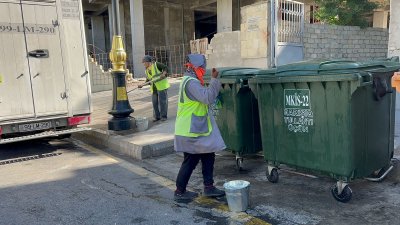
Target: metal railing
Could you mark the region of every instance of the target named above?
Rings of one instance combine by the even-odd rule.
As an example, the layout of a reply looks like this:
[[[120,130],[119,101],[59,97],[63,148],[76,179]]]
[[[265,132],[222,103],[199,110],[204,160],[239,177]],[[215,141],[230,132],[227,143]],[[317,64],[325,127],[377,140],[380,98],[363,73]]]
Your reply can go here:
[[[185,70],[184,64],[186,63],[186,56],[191,52],[190,47],[188,44],[179,44],[181,45],[160,46],[153,49],[155,50],[147,50],[146,53],[148,55],[153,56],[156,61],[164,64],[168,66],[169,71],[170,75],[175,76],[183,75],[183,74]]]
[[[320,22],[316,17],[316,12],[317,12],[319,7],[316,5],[310,5],[306,11],[305,13],[306,19],[306,23],[315,24],[319,24]]]
[[[303,36],[304,18],[304,4],[302,3],[290,0],[277,0],[278,19],[277,24],[278,22],[278,42],[295,43],[302,43]]]
[[[87,51],[90,53],[88,54],[96,55],[94,54],[106,53],[106,51],[92,44],[87,44]]]
[[[204,38],[200,39],[192,40],[190,42],[191,53],[206,54],[206,53],[208,46],[208,38]]]
[[[144,54],[150,55],[154,57],[155,61],[162,63],[168,66],[170,76],[181,76],[185,71],[184,65],[186,62],[186,57],[191,51],[190,45],[186,44],[179,44],[181,45],[160,46],[153,49],[155,50],[146,50]],[[106,73],[111,67],[112,69],[112,64],[109,58],[109,53],[106,52],[92,45],[88,45],[88,50],[90,55],[97,64],[102,66],[102,68]],[[107,76],[107,74],[99,74],[95,73],[97,74],[92,74],[92,81],[93,85],[111,85],[112,81],[111,76]],[[131,60],[127,60],[126,68],[131,72],[133,71],[133,63]],[[93,69],[93,73],[98,70]],[[128,51],[127,53],[128,57],[130,54]]]
[[[97,64],[102,66],[104,71],[109,71],[112,67],[112,63],[110,59],[109,58],[109,53],[98,53],[100,54],[96,54],[90,55]],[[129,71],[133,71],[133,64],[128,59],[126,62],[126,67]]]

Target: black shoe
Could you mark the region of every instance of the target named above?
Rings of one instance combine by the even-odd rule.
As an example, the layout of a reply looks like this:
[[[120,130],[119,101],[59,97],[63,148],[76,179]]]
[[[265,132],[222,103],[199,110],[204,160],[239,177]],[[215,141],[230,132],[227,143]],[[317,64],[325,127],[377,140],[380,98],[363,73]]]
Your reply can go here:
[[[213,186],[214,187],[206,188],[204,189],[203,196],[208,197],[221,197],[225,195],[225,191],[219,189]]]
[[[162,123],[163,122],[167,120],[167,118],[161,118]]]
[[[184,191],[186,192],[180,193],[175,192],[174,195],[174,200],[176,201],[180,201],[191,200],[199,196],[198,195],[198,194],[194,192],[188,191]]]
[[[152,122],[156,122],[160,120],[161,119],[157,118],[155,120],[154,118]]]

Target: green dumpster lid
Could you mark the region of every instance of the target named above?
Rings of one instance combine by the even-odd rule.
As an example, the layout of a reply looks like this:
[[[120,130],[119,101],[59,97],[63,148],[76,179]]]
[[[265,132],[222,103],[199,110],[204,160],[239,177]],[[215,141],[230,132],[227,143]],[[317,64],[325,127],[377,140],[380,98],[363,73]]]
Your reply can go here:
[[[258,77],[274,76],[275,76],[277,70],[276,68],[272,68],[270,69],[266,69],[260,70],[256,73],[254,74]]]
[[[260,69],[255,68],[239,67],[223,67],[219,68],[216,68],[219,73],[219,78],[232,78],[234,79],[244,77],[251,77],[255,75]],[[210,79],[211,75],[211,69],[207,69],[206,71],[205,78],[208,79],[206,78]]]
[[[394,57],[384,58],[380,58],[373,60],[376,61],[388,61],[395,62],[399,62],[399,56],[392,56]]]
[[[376,61],[360,62],[344,60],[311,60],[309,61],[303,61],[295,63],[279,66],[276,69],[276,76],[307,76],[339,74],[353,74],[359,71],[387,71],[396,70],[400,68],[400,64],[396,62],[388,61]]]
[[[396,71],[400,69],[400,63],[395,61],[379,61],[373,60],[375,61],[370,61],[360,62],[361,69],[368,72],[387,72]]]
[[[339,60],[335,61],[325,60],[312,60],[308,61],[304,61],[278,66],[276,70],[276,76],[305,76],[320,75],[321,73],[326,74],[332,72],[332,73],[336,72],[341,72],[354,73],[354,70],[359,68],[359,64],[357,62],[351,61]]]

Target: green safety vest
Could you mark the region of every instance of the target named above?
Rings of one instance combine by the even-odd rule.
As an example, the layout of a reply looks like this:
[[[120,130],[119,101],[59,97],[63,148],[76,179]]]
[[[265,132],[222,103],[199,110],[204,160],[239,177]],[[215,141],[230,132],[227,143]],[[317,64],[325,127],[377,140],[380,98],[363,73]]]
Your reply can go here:
[[[152,80],[154,76],[159,74],[162,72],[160,71],[159,71],[156,65],[156,62],[154,62],[151,66],[150,71],[151,69],[151,76],[148,69],[147,68],[145,72],[148,79],[148,80]],[[164,90],[170,87],[170,85],[167,79],[168,78],[166,78],[154,83],[158,91]],[[151,86],[150,90],[152,94],[153,92],[153,88]]]
[[[185,90],[185,86],[189,80],[196,80],[196,79],[185,75],[180,85],[177,114],[175,126],[175,135],[190,137],[209,136],[212,130],[212,127],[209,115],[208,114],[208,105],[198,101],[194,101],[187,97]]]

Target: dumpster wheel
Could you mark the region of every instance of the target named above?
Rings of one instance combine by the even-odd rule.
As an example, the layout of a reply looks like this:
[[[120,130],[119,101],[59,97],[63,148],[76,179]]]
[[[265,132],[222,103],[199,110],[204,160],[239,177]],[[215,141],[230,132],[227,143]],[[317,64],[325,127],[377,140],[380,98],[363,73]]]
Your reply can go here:
[[[345,203],[351,200],[352,196],[352,192],[351,188],[347,185],[343,188],[342,192],[339,195],[339,190],[337,185],[336,184],[332,186],[331,191],[332,194],[334,198],[338,201]]]
[[[243,169],[243,161],[244,161],[243,157],[236,157],[236,167],[238,171],[242,171]]]
[[[279,179],[279,174],[277,168],[273,168],[269,174],[269,172],[267,169],[266,174],[266,175],[269,182],[273,183],[277,183]]]

